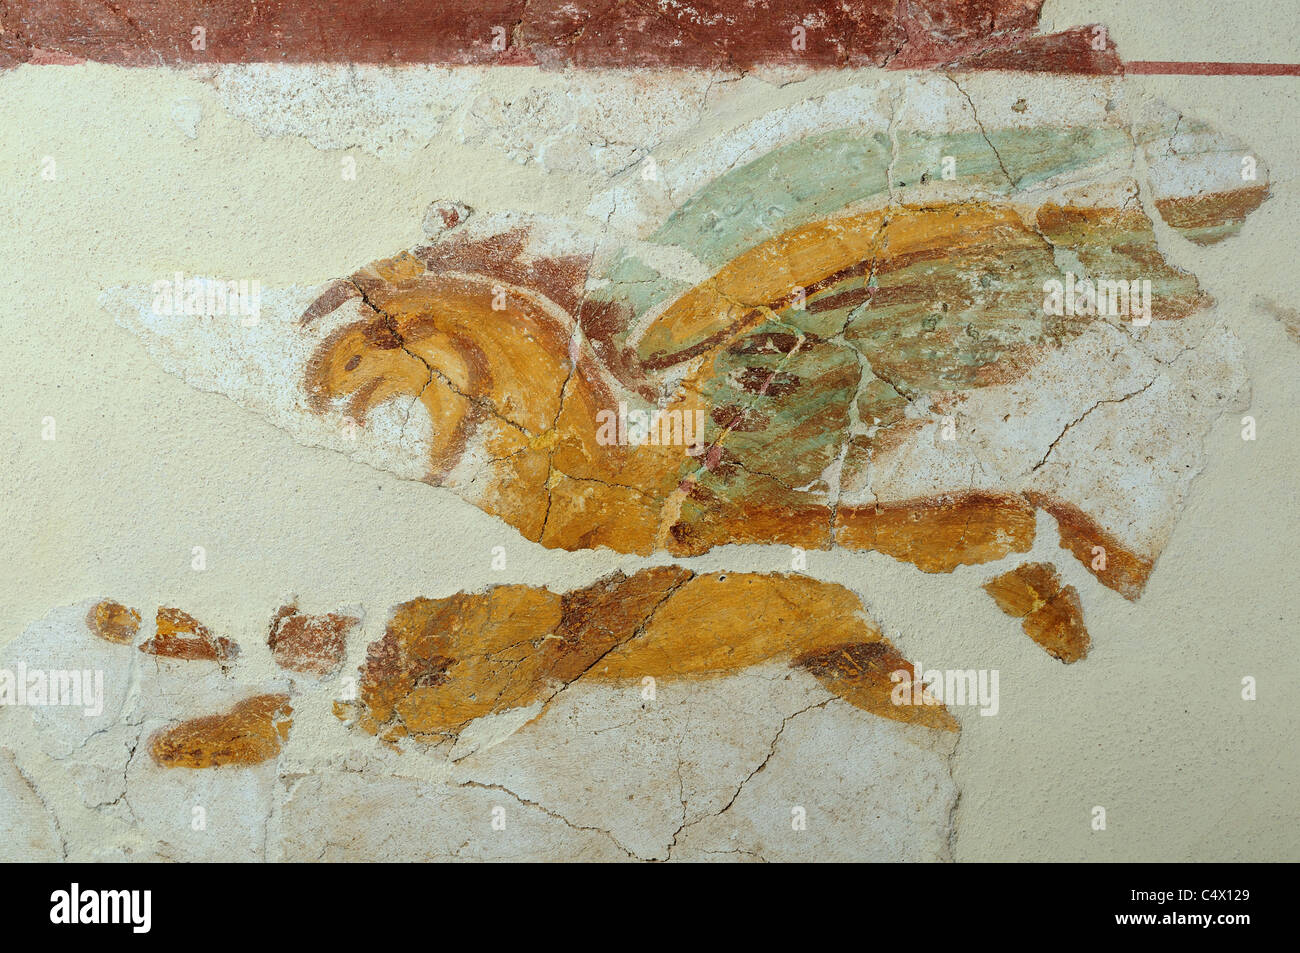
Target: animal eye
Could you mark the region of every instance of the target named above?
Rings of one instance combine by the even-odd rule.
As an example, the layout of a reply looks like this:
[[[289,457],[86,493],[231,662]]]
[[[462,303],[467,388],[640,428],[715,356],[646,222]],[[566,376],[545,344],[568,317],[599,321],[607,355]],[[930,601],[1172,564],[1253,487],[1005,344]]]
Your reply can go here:
[[[345,366],[345,371],[352,371],[358,366],[361,360],[361,355],[353,355],[348,361]]]

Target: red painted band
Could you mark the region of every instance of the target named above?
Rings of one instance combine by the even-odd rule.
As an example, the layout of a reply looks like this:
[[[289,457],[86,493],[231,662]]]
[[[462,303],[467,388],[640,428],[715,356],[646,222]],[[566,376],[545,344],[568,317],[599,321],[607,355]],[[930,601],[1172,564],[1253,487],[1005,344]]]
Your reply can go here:
[[[900,68],[1025,69],[1060,72],[1117,72],[1114,48],[1093,49],[1086,29],[1043,36],[1035,32],[1043,0],[697,0],[664,4],[655,0],[258,0],[6,0],[0,7],[0,67],[92,61],[131,66],[169,66],[249,62],[480,65],[538,65],[549,68],[685,68],[735,71],[768,66],[833,68],[880,66]]]
[[[1124,64],[1124,73],[1162,75],[1239,75],[1262,76],[1300,76],[1300,64],[1286,64],[1238,62],[1180,61],[1131,61]]]

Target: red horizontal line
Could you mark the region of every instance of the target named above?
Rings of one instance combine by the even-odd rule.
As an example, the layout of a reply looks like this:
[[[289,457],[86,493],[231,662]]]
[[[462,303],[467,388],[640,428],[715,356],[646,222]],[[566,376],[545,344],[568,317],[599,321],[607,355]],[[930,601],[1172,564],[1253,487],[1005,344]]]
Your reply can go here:
[[[1300,64],[1243,62],[1171,61],[1131,61],[1123,63],[1125,73],[1144,74],[1190,75],[1241,75],[1264,76],[1300,76]]]

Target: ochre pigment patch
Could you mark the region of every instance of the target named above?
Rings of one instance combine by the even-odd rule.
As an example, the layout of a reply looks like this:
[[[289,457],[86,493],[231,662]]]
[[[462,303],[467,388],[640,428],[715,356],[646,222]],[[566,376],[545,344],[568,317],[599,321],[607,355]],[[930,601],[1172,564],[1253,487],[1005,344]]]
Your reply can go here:
[[[1070,551],[1083,566],[1105,585],[1132,601],[1136,601],[1143,591],[1153,566],[1153,561],[1128,551],[1113,534],[1107,532],[1078,507],[1035,494],[1029,494],[1030,499],[1057,520],[1061,547]]]
[[[837,514],[836,540],[849,548],[872,549],[912,562],[926,572],[947,572],[959,565],[997,560],[1012,552],[1027,552],[1032,546],[1035,530],[1034,508],[1022,497],[972,494],[962,497],[944,497],[885,507],[841,508]]]
[[[107,641],[130,646],[137,634],[141,620],[140,612],[110,600],[104,600],[92,607],[87,616],[87,625],[96,636]]]
[[[480,594],[462,594],[438,600],[419,599],[397,606],[383,638],[370,646],[361,674],[358,702],[335,704],[339,717],[389,741],[409,735],[431,742],[455,737],[472,719],[545,702],[579,677],[640,685],[643,679],[705,678],[732,675],[773,659],[785,659],[813,673],[828,689],[860,709],[895,720],[955,731],[955,723],[943,707],[894,705],[890,673],[910,669],[876,627],[866,619],[859,601],[848,589],[802,576],[718,573],[700,576],[678,567],[661,567],[626,576],[617,572],[585,588],[558,595],[542,588],[500,585]],[[835,652],[846,653],[853,666],[838,663]]]
[[[278,610],[271,623],[268,641],[274,659],[281,668],[309,675],[322,676],[335,672],[343,661],[348,634],[360,624],[356,617],[333,613],[318,615],[300,613],[296,606],[285,606]]]
[[[224,637],[214,637],[207,628],[186,612],[175,608],[158,607],[156,619],[156,635],[140,646],[140,651],[157,656],[187,660],[206,660],[224,662],[234,658],[240,653],[236,643]]]
[[[267,694],[253,697],[238,703],[226,713],[195,718],[153,735],[149,741],[149,750],[155,762],[162,767],[208,768],[226,766],[250,766],[276,757],[287,740],[292,724],[289,696],[284,694]]]
[[[1115,209],[1107,206],[1046,203],[1036,214],[1038,231],[1053,244],[1071,248],[1089,273],[1102,277],[1125,278],[1139,276],[1152,283],[1152,320],[1181,320],[1213,304],[1213,300],[1201,290],[1196,278],[1168,263],[1159,250],[1150,221],[1138,206]]]
[[[850,643],[804,654],[795,659],[794,664],[812,673],[831,691],[858,707],[887,717],[948,731],[958,731],[959,727],[953,715],[926,691],[922,691],[922,704],[896,705],[893,700],[896,691],[913,694],[916,675],[914,667],[885,641],[862,643]]]
[[[1268,173],[1263,161],[1252,149],[1198,120],[1171,109],[1157,109],[1134,131],[1146,158],[1155,208],[1164,221],[1192,242],[1201,245],[1214,245],[1238,233],[1247,216],[1262,204],[1270,194]]]
[[[1235,234],[1250,213],[1260,206],[1271,192],[1266,184],[1227,192],[1214,192],[1200,195],[1156,200],[1156,207],[1166,223],[1182,231],[1193,242],[1203,245],[1215,244]]]
[[[1051,563],[1026,563],[985,583],[984,588],[1007,615],[1024,619],[1022,624],[1024,631],[1054,657],[1068,664],[1086,657],[1092,642],[1082,619],[1082,609],[1078,594],[1073,586],[1061,587],[1059,574]]]

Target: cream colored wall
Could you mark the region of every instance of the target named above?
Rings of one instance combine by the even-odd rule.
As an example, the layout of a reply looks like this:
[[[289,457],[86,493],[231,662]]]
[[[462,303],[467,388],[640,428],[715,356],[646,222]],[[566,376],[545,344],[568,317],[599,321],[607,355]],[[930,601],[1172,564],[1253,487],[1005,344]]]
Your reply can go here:
[[[264,139],[222,109],[211,88],[192,74],[89,66],[24,68],[0,76],[0,213],[0,353],[6,451],[0,486],[6,533],[0,554],[0,644],[55,606],[103,595],[137,606],[180,605],[223,632],[254,642],[284,597],[296,593],[308,610],[358,602],[379,611],[403,599],[514,581],[564,588],[647,562],[606,552],[547,552],[457,498],[304,446],[220,396],[197,392],[148,361],[139,342],[97,307],[105,287],[150,282],[175,270],[259,278],[263,285],[320,283],[412,243],[429,200],[450,196],[478,208],[562,211],[589,192],[592,183],[508,162],[494,150],[447,143],[379,159],[356,149],[357,181],[340,179],[340,152],[319,151],[301,139]],[[1300,511],[1296,505],[1300,349],[1257,301],[1300,308],[1297,78],[1164,78],[1130,81],[1249,143],[1272,169],[1273,194],[1236,239],[1213,249],[1166,243],[1167,256],[1198,275],[1246,346],[1259,439],[1243,443],[1235,416],[1221,420],[1208,440],[1209,462],[1140,603],[1101,589],[1057,548],[1049,519],[1033,554],[1054,560],[1080,589],[1095,648],[1085,661],[1067,668],[1044,654],[979,590],[988,566],[933,577],[877,554],[810,554],[808,572],[852,586],[908,657],[932,667],[993,667],[1001,670],[1001,714],[987,719],[966,708],[957,759],[959,859],[1298,859],[1295,609]],[[1044,26],[1106,21],[1127,59],[1299,59],[1300,10],[1267,3],[1112,3],[1050,3]],[[688,563],[699,568],[787,569],[787,549],[724,549]],[[172,103],[185,97],[201,104],[198,139],[189,139],[172,120]],[[519,70],[492,77],[497,85],[562,81]],[[1088,825],[1094,804],[1107,807],[1108,830],[1095,834]],[[1244,675],[1259,679],[1258,701],[1239,698]],[[207,571],[189,568],[193,546],[207,548]],[[507,570],[490,571],[491,548],[507,550]],[[755,84],[755,103],[791,93]],[[42,181],[39,162],[56,159],[58,180]],[[56,419],[57,440],[40,439],[45,416]]]

